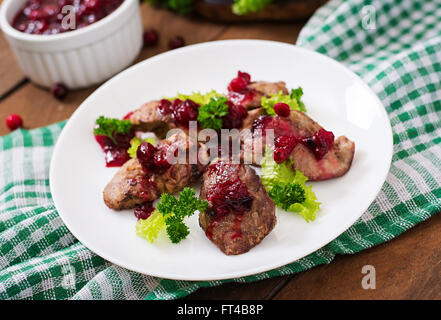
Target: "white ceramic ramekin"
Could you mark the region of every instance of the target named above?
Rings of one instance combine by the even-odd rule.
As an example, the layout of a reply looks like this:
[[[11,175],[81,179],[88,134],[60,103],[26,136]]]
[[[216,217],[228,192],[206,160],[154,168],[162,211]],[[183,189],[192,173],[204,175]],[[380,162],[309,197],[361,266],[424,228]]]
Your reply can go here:
[[[130,65],[139,53],[142,47],[142,25],[138,0],[126,0],[111,14],[99,21],[83,28],[55,35],[33,35],[20,32],[12,27],[11,23],[15,15],[23,6],[27,0],[5,0],[1,6],[0,19],[0,25],[9,43],[24,74],[37,84],[46,87],[50,87],[55,83],[61,82],[71,89],[81,88],[102,82]]]

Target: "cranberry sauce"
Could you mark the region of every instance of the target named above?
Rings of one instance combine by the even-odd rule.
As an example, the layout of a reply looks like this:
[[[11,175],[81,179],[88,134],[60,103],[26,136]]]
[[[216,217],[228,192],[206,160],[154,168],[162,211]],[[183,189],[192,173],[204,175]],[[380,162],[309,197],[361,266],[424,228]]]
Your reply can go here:
[[[332,147],[334,143],[334,138],[335,138],[333,133],[322,128],[314,133],[312,137],[302,139],[302,143],[308,147],[314,153],[315,157],[319,160],[323,158],[328,152]]]
[[[228,87],[228,97],[229,101],[235,105],[242,105],[253,100],[256,95],[256,91],[252,89],[248,88],[248,86],[251,82],[251,76],[247,73],[239,71],[237,77],[232,80],[231,81]]]
[[[172,102],[164,99],[159,102],[158,108],[161,114],[167,115],[171,115],[177,125],[185,127],[188,127],[190,121],[197,121],[198,115],[198,111],[199,105],[193,101],[189,99],[184,100],[176,99]]]
[[[240,128],[242,125],[243,121],[247,116],[248,115],[247,111],[242,105],[238,104],[234,104],[230,101],[227,102],[228,106],[228,114],[222,118],[223,123],[222,127],[225,129],[229,129]]]
[[[238,173],[240,165],[223,162],[217,162],[217,163],[210,165],[208,169],[208,175],[215,175],[216,179],[216,183],[209,188],[207,192],[207,199],[210,203],[211,210],[208,212],[213,218],[206,232],[207,237],[211,239],[213,230],[216,225],[222,218],[231,213],[235,215],[234,232],[235,237],[241,237],[241,227],[242,215],[251,209],[254,199],[248,191],[248,187],[243,183],[239,177]]]
[[[298,143],[301,143],[310,149],[315,156],[317,160],[321,160],[332,147],[334,142],[334,136],[332,132],[321,129],[317,131],[310,137],[301,137],[289,120],[278,116],[270,117],[272,116],[261,116],[253,122],[252,131],[261,130],[264,138],[266,134],[266,130],[270,129],[274,130],[274,159],[277,163],[281,163],[288,159],[293,150]]]
[[[152,202],[146,202],[135,208],[134,213],[136,218],[139,220],[143,219],[144,220],[149,218],[155,209],[153,206]]]
[[[131,129],[128,134],[116,134],[114,137],[115,141],[106,136],[100,135],[95,135],[95,138],[101,147],[105,154],[106,167],[116,167],[121,166],[130,159],[130,157],[127,152],[127,151],[130,146],[130,140],[134,137],[134,133]]]
[[[117,9],[124,0],[29,0],[13,19],[12,26],[19,31],[30,34],[56,34],[74,30],[87,26],[105,17]],[[65,6],[72,6],[75,12],[75,26],[69,18],[70,9]],[[63,20],[67,21],[69,28],[63,27]],[[64,6],[66,11],[63,11]]]
[[[169,150],[169,145],[165,144],[161,144],[157,147],[147,142],[143,142],[139,147],[137,151],[137,157],[144,171],[151,174],[157,173],[161,173],[168,169],[171,166],[167,159],[167,153]]]

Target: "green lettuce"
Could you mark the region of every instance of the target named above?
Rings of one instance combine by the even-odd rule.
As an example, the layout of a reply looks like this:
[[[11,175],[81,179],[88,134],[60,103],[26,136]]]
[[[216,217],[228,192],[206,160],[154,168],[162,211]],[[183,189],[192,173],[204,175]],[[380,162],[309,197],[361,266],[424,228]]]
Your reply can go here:
[[[292,170],[293,160],[291,159],[280,164],[276,163],[273,158],[273,153],[271,148],[267,148],[263,159],[261,163],[261,179],[264,186],[269,194],[276,194],[271,192],[274,186],[280,187],[284,185],[297,184],[303,187],[305,200],[300,203],[294,203],[287,208],[287,211],[296,212],[302,215],[302,216],[307,222],[315,220],[316,216],[316,212],[320,209],[320,202],[318,202],[315,194],[312,190],[312,186],[306,186],[307,177],[306,177],[298,170]]]
[[[290,106],[291,110],[295,110],[299,111],[306,112],[306,109],[303,102],[301,100],[302,94],[303,96],[303,91],[301,87],[296,89],[292,89],[290,95],[284,95],[281,90],[276,94],[270,94],[270,97],[262,97],[261,102],[262,107],[263,107],[267,114],[272,116],[276,115],[274,109],[274,105],[278,103],[285,103]]]
[[[131,144],[128,150],[127,151],[128,155],[132,158],[136,157],[136,154],[139,147],[143,142],[148,142],[154,145],[156,141],[153,137],[142,140],[136,137],[135,137],[131,139],[130,144]]]
[[[273,0],[234,0],[234,4],[232,6],[232,10],[234,14],[239,15],[244,15],[255,12],[259,11],[265,8],[269,3],[273,2]]]
[[[137,221],[136,228],[136,234],[142,238],[146,239],[150,242],[153,243],[158,236],[159,232],[166,229],[166,224],[164,216],[157,210],[155,210],[148,219],[141,219]]]
[[[164,99],[172,101],[176,99],[184,100],[189,99],[195,102],[200,105],[204,105],[209,103],[212,98],[216,98],[223,97],[225,96],[219,93],[214,90],[212,90],[206,93],[194,92],[190,94],[184,94],[178,93],[177,96],[168,98],[164,98]]]

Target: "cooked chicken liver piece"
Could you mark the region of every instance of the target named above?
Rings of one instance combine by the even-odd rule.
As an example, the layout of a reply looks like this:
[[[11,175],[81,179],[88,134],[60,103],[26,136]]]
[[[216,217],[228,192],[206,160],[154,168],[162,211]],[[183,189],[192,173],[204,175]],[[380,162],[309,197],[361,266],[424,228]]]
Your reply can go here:
[[[248,190],[249,195],[252,199],[252,203],[248,209],[243,212],[239,212],[232,210],[228,213],[224,215],[220,215],[216,214],[216,209],[210,201],[209,209],[205,212],[199,214],[199,223],[209,239],[224,253],[228,255],[236,255],[245,253],[258,244],[269,234],[276,224],[275,207],[274,203],[266,191],[259,177],[254,170],[250,166],[230,163],[218,158],[214,160],[206,170],[203,176],[201,191],[201,198],[204,199],[210,198],[210,193],[213,189],[226,181],[232,181],[238,178]],[[241,199],[234,199],[234,204],[241,203]],[[229,199],[225,199],[226,204]],[[248,198],[243,201],[249,201]]]

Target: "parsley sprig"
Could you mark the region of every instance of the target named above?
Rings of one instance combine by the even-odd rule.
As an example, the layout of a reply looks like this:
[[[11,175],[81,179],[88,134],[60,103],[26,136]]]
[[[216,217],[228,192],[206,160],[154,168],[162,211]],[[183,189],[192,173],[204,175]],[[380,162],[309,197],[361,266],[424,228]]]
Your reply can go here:
[[[276,183],[270,191],[269,195],[273,200],[275,204],[285,210],[288,210],[293,204],[298,203],[302,203],[306,200],[304,187],[297,183]]]
[[[209,102],[199,108],[198,122],[200,123],[202,127],[207,129],[210,128],[216,130],[221,130],[223,123],[222,117],[226,116],[228,113],[227,97],[215,97],[211,98]]]
[[[187,237],[189,233],[189,229],[184,222],[184,217],[189,217],[194,214],[197,209],[200,212],[205,212],[208,206],[208,202],[200,199],[196,197],[194,189],[186,187],[180,194],[178,198],[166,193],[162,194],[160,201],[157,205],[157,209],[147,220],[139,220],[136,229],[138,235],[149,240],[151,243],[158,235],[159,231],[165,229],[168,236],[172,243],[178,243]]]
[[[94,130],[94,135],[101,135],[109,137],[115,145],[117,142],[115,138],[115,134],[124,134],[128,133],[131,129],[132,125],[129,120],[124,120],[108,118],[101,116],[95,121],[97,126]]]

